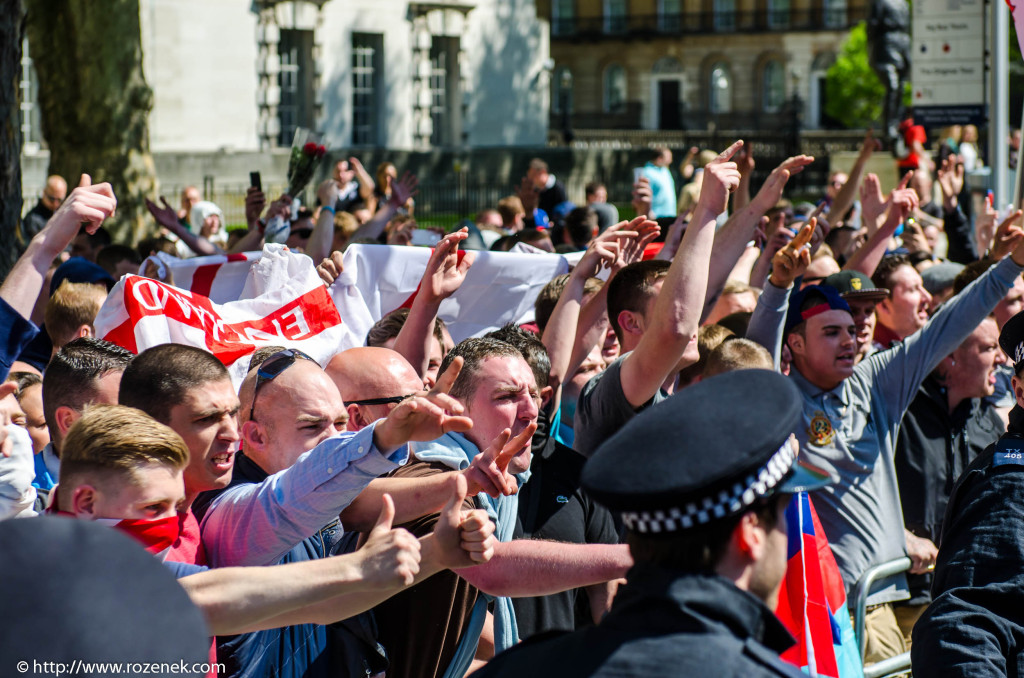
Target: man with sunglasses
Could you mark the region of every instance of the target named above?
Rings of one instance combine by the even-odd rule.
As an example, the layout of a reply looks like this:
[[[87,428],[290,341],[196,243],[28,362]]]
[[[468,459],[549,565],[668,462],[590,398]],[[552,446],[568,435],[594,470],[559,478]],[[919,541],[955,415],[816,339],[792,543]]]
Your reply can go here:
[[[44,228],[47,222],[61,205],[66,197],[67,193],[67,184],[63,177],[56,175],[48,177],[42,194],[36,205],[27,213],[22,221],[24,239],[26,243]]]

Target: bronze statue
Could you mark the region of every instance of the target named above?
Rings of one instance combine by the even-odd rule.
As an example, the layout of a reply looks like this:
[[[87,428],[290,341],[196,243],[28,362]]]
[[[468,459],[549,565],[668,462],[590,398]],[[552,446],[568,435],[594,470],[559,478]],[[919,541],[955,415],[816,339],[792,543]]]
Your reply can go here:
[[[873,0],[867,25],[867,36],[870,62],[886,90],[884,114],[886,136],[891,142],[898,136],[898,126],[903,114],[903,95],[910,68],[910,10],[907,0]]]

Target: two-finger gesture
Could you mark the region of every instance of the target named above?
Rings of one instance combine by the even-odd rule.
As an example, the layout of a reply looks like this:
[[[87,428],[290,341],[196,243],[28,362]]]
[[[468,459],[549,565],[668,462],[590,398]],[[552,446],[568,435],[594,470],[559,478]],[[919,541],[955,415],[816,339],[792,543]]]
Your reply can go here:
[[[512,460],[527,449],[536,430],[536,423],[531,423],[518,434],[512,438],[510,429],[504,429],[491,443],[488,447],[474,458],[469,467],[462,472],[468,484],[470,494],[485,493],[492,497],[512,495],[518,491],[518,485],[514,475],[508,472],[508,467]]]
[[[787,289],[797,277],[803,275],[810,263],[811,258],[810,245],[811,240],[817,227],[816,218],[812,217],[792,240],[778,251],[772,258],[772,271],[769,280],[776,288]]]

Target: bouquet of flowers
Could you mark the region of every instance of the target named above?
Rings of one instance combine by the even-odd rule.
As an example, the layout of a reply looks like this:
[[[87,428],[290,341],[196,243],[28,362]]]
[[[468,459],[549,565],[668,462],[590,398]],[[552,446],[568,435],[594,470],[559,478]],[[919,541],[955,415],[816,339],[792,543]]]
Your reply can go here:
[[[298,196],[311,181],[319,164],[327,151],[323,135],[311,131],[301,127],[296,130],[290,153],[287,173],[288,187],[286,194],[292,198],[291,206],[292,214],[297,214],[300,206]],[[266,242],[285,243],[290,233],[290,223],[280,215],[276,215],[267,222],[264,234]]]
[[[296,197],[308,184],[312,179],[319,164],[327,151],[322,135],[301,127],[296,130],[290,154],[287,174],[288,182],[287,194],[292,197]]]

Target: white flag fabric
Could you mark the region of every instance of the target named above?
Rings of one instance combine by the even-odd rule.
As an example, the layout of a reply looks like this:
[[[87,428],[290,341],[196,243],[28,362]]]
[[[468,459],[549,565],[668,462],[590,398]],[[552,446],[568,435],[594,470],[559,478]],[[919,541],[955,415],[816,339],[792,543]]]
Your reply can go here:
[[[262,251],[254,251],[242,253],[225,255],[215,255],[174,260],[168,264],[175,286],[209,298],[213,303],[225,303],[240,299],[252,265],[262,257]]]
[[[175,286],[132,274],[121,279],[113,288],[95,320],[97,335],[136,353],[163,343],[181,343],[209,350],[227,366],[236,388],[244,378],[252,352],[261,346],[276,345],[301,349],[324,366],[336,352],[365,344],[366,333],[384,314],[411,304],[431,253],[428,248],[367,245],[351,245],[345,253],[343,273],[329,289],[324,286],[308,256],[288,251],[283,245],[269,244],[262,252],[197,258],[171,263]],[[533,319],[533,305],[540,290],[553,278],[568,271],[566,259],[558,254],[477,252],[460,290],[442,303],[439,313],[456,341],[480,335],[509,322],[523,323]]]
[[[448,325],[449,331],[456,342],[471,336],[478,336],[510,322],[523,323],[533,319],[534,302],[541,289],[553,278],[568,271],[568,263],[562,255],[548,254],[478,251],[461,287],[440,305],[439,315]],[[345,251],[343,272],[329,290],[348,327],[364,339],[372,324],[391,311],[410,305],[425,270],[432,250],[426,248],[353,244]]]
[[[95,323],[97,335],[137,353],[156,345],[173,342],[196,346],[210,351],[227,366],[236,388],[245,376],[251,354],[260,346],[281,345],[302,350],[323,365],[337,352],[360,345],[365,334],[359,335],[344,321],[308,257],[291,252],[282,245],[267,245],[261,257],[222,263],[227,266],[236,263],[248,269],[235,300],[220,304],[201,294],[139,276],[126,276],[117,283],[100,310]],[[232,284],[239,282],[232,273]]]

